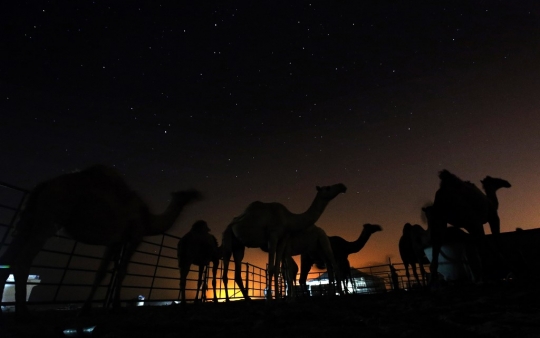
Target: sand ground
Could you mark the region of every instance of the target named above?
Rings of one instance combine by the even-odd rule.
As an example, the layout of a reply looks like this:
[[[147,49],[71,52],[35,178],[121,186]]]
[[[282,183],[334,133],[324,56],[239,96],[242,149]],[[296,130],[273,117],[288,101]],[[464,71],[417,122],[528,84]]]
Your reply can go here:
[[[525,283],[510,282],[486,285],[453,286],[434,290],[402,291],[371,295],[351,295],[331,298],[321,297],[302,298],[297,300],[268,303],[264,301],[188,304],[184,307],[177,305],[124,308],[118,313],[111,313],[102,309],[96,309],[92,315],[87,317],[78,317],[76,311],[62,310],[33,310],[30,318],[19,319],[13,314],[4,314],[0,337],[69,337],[66,330],[96,326],[91,334],[74,333],[70,336],[113,337],[216,337],[317,337],[321,336],[378,337],[540,337],[540,288],[538,283],[529,281]]]

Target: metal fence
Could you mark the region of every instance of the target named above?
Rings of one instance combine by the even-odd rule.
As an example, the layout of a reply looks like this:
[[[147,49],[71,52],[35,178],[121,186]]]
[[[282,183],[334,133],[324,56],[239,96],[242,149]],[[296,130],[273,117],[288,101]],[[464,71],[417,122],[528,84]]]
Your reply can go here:
[[[29,306],[75,308],[80,306],[88,295],[105,249],[101,246],[86,245],[61,234],[58,234],[49,240],[34,260],[30,273],[33,278],[29,280],[29,297],[28,302]],[[122,289],[122,302],[127,306],[144,305],[166,305],[178,300],[179,292],[179,275],[176,248],[179,237],[167,234],[145,238],[131,259]],[[29,191],[0,182],[0,257],[10,244],[12,231],[25,197]],[[383,292],[393,289],[392,277],[389,264],[352,270],[362,272],[362,276],[354,280],[369,279],[362,286],[355,285],[353,292],[364,292],[368,293]],[[266,279],[266,269],[242,262],[242,276],[251,297],[263,299],[265,295]],[[107,306],[111,300],[109,296],[115,272],[111,269],[94,296],[94,306]],[[186,288],[186,301],[193,301],[197,285],[196,267],[192,265],[192,270],[188,277]],[[233,300],[244,298],[234,282],[234,266],[229,271],[229,298]],[[225,299],[225,292],[222,277],[222,263],[217,274],[217,297],[220,301]],[[319,285],[313,285],[312,290],[317,289],[321,292],[312,292],[312,295],[322,294],[325,287],[321,277],[322,272],[312,272],[307,279],[320,280]],[[398,263],[399,286],[405,289],[405,283]],[[214,299],[210,288],[203,296],[203,301]],[[13,300],[1,302],[4,310],[12,308]],[[14,288],[13,281],[7,281],[4,299],[10,288]],[[210,273],[205,276],[205,285],[210,285]],[[282,278],[280,284],[283,293],[285,288]]]
[[[77,307],[81,305],[88,295],[105,250],[104,246],[95,246],[77,242],[62,234],[57,234],[48,241],[34,260],[30,272],[29,286],[28,305]],[[122,289],[122,300],[126,305],[149,304],[167,304],[178,300],[179,278],[176,249],[179,237],[167,234],[145,238],[131,259]],[[12,241],[11,234],[24,200],[29,191],[0,181],[0,257]],[[242,275],[252,298],[264,298],[264,289],[266,285],[266,270],[248,263],[242,263]],[[114,274],[111,263],[111,269],[94,296],[95,306],[105,306],[109,301],[109,295]],[[197,272],[193,269],[188,276],[186,288],[186,301],[193,300],[197,285]],[[234,267],[229,272],[229,299],[243,298],[234,281]],[[218,299],[225,299],[224,286],[222,280],[222,266],[218,269],[217,295]],[[13,292],[14,282],[9,278],[3,297],[9,299],[8,294]],[[1,304],[5,309],[14,304],[11,300]],[[208,298],[213,299],[212,290],[208,290]],[[206,285],[208,280],[212,276],[205,276]]]

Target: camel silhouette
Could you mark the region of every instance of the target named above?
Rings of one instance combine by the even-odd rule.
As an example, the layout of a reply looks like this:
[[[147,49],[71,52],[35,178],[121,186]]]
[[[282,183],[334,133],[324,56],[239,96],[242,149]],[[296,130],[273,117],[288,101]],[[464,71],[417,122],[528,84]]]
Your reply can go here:
[[[481,182],[484,191],[486,195],[490,202],[490,206],[488,210],[488,220],[492,233],[496,234],[500,233],[500,221],[497,210],[498,212],[499,203],[498,198],[496,194],[497,190],[501,188],[510,188],[511,184],[507,181],[499,178],[494,178],[490,176],[486,176]]]
[[[241,277],[241,265],[246,247],[251,248],[260,248],[268,252],[267,295],[269,301],[272,297],[272,280],[276,291],[276,298],[279,298],[278,278],[279,270],[285,248],[284,238],[289,234],[297,232],[314,225],[324,211],[329,202],[338,195],[346,192],[346,186],[340,183],[330,186],[316,187],[317,193],[315,198],[310,206],[305,212],[298,214],[293,213],[280,203],[265,203],[258,201],[251,203],[241,215],[235,218],[227,227],[222,236],[223,258],[223,279],[225,287],[226,298],[229,302],[228,287],[228,266],[232,253],[235,265],[235,280],[246,300],[250,299]]]
[[[328,270],[328,274],[330,287],[330,295],[335,295],[336,292],[342,295],[341,280],[341,274],[338,264],[335,259],[329,238],[324,230],[315,225],[290,235],[287,239],[283,262],[283,266],[282,270],[286,279],[288,294],[295,298],[296,295],[295,284],[298,267],[293,257],[299,255],[312,257],[316,257],[323,261]]]
[[[197,288],[195,297],[195,301],[198,301],[199,290],[201,290],[201,298],[204,298],[204,292],[201,288],[203,281],[203,274],[211,261],[212,265],[212,275],[213,299],[217,303],[216,280],[217,272],[222,255],[216,239],[213,235],[209,234],[210,230],[206,222],[201,219],[193,224],[191,230],[183,237],[178,241],[177,250],[178,263],[180,274],[180,282],[179,299],[181,299],[181,304],[185,304],[186,298],[185,293],[187,276],[193,263],[198,266],[198,277]]]
[[[27,313],[26,298],[26,283],[32,261],[48,239],[61,229],[75,240],[88,244],[106,246],[106,251],[97,272],[90,293],[81,310],[81,315],[90,310],[93,297],[100,283],[105,276],[109,262],[114,261],[117,268],[117,277],[115,282],[113,300],[113,309],[120,308],[120,291],[130,258],[144,237],[164,233],[171,227],[185,206],[202,197],[198,191],[192,190],[175,192],[167,209],[161,215],[153,215],[140,197],[128,187],[119,173],[115,169],[101,165],[96,165],[78,172],[62,175],[37,185],[29,196],[13,234],[13,240],[6,251],[0,259],[0,265],[6,265],[11,268],[0,270],[1,292],[4,288],[5,282],[11,272],[15,276],[16,304],[16,313]]]
[[[403,232],[399,242],[399,250],[400,256],[404,265],[408,284],[408,288],[411,288],[411,283],[410,279],[409,266],[411,266],[413,274],[417,284],[422,286],[426,286],[427,279],[424,264],[429,264],[429,261],[424,253],[425,243],[422,239],[428,236],[427,230],[423,229],[420,225],[416,224],[412,225],[410,223],[406,223],[403,228]],[[421,273],[422,281],[421,283],[417,272],[416,265],[419,267]]]
[[[465,229],[481,246],[481,238],[485,235],[483,224],[489,223],[492,234],[496,235],[500,233],[500,222],[498,214],[498,200],[495,192],[500,188],[507,188],[511,187],[510,183],[502,179],[494,179],[488,176],[481,182],[486,190],[486,195],[472,183],[461,179],[447,170],[442,170],[439,174],[440,186],[436,193],[433,205],[429,208],[423,208],[428,220],[428,230],[430,234],[432,249],[432,258],[430,266],[430,285],[438,280],[438,257],[448,223],[455,227]]]
[[[361,250],[368,241],[373,233],[383,230],[380,225],[367,223],[363,225],[363,229],[358,238],[354,241],[350,242],[338,236],[330,236],[329,240],[332,252],[338,268],[336,270],[340,272],[340,276],[343,283],[343,287],[346,292],[348,292],[347,284],[352,282],[351,270],[348,256]],[[311,254],[303,254],[301,257],[301,270],[299,280],[300,287],[305,293],[307,290],[307,277],[313,264],[316,264],[321,266],[326,265],[321,263],[321,257]]]

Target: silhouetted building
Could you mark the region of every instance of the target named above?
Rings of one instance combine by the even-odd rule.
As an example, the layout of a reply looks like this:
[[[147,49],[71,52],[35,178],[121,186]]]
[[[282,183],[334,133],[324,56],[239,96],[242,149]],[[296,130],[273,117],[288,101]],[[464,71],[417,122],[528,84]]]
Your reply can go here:
[[[347,291],[350,293],[378,293],[387,291],[384,278],[368,274],[356,269],[352,268],[351,273],[352,281],[347,284]],[[311,295],[314,296],[324,295],[328,293],[329,286],[328,273],[324,272],[318,278],[309,279],[306,283]]]

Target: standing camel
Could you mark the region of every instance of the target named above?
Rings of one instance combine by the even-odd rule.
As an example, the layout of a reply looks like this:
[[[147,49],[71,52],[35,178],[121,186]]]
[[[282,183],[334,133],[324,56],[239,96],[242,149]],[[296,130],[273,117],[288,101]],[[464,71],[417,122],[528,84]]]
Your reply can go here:
[[[219,266],[219,262],[222,256],[216,239],[213,235],[209,234],[210,230],[206,222],[201,219],[193,224],[191,230],[183,237],[179,241],[177,247],[177,253],[180,276],[180,285],[179,296],[182,306],[186,301],[185,293],[186,285],[186,280],[192,264],[198,265],[198,280],[195,301],[198,301],[198,295],[202,285],[203,273],[211,261],[212,265],[212,283],[214,298],[214,302],[217,302],[216,282],[217,271]]]
[[[228,266],[232,253],[235,265],[235,280],[246,300],[250,299],[241,277],[241,265],[244,254],[245,248],[261,248],[268,252],[267,291],[268,299],[272,298],[272,279],[274,282],[277,298],[278,294],[278,282],[279,266],[282,261],[285,247],[283,239],[288,235],[314,225],[324,211],[329,202],[338,195],[346,192],[346,186],[340,183],[330,186],[316,188],[317,192],[316,196],[310,207],[304,213],[298,214],[293,213],[280,203],[265,203],[258,201],[251,203],[241,215],[235,218],[227,227],[223,234],[222,245],[224,252],[223,280],[225,285],[226,300],[229,301],[228,288]]]
[[[185,206],[200,197],[200,193],[195,190],[182,191],[173,193],[170,204],[163,214],[157,215],[150,213],[149,208],[137,194],[131,190],[117,171],[102,165],[97,165],[75,173],[66,174],[39,184],[30,194],[13,234],[13,241],[0,259],[0,264],[10,268],[0,270],[1,292],[4,288],[5,282],[12,271],[15,278],[15,297],[17,313],[27,313],[26,298],[26,283],[32,261],[49,238],[61,229],[75,240],[87,244],[107,246],[89,295],[82,309],[82,313],[89,311],[94,294],[105,275],[109,262],[114,259],[119,259],[117,266],[117,277],[114,288],[113,309],[120,308],[120,291],[130,258],[144,237],[161,234],[171,228]]]
[[[403,233],[399,241],[399,252],[404,265],[408,284],[408,287],[411,288],[409,266],[411,266],[416,282],[419,285],[426,286],[426,273],[424,265],[429,263],[425,255],[424,250],[425,245],[423,243],[422,238],[424,238],[428,235],[426,230],[425,230],[418,224],[411,225],[410,223],[406,223],[403,228]],[[416,265],[419,267],[422,279],[422,283],[421,283],[417,272]]]
[[[359,252],[365,245],[373,233],[382,231],[382,228],[379,224],[363,224],[363,229],[358,238],[354,241],[350,242],[338,236],[330,236],[329,239],[334,258],[336,262],[341,275],[344,288],[347,292],[347,287],[348,283],[352,283],[352,279],[348,257],[351,254]],[[313,264],[320,261],[320,257],[315,257],[312,255],[307,254],[301,256],[301,271],[299,281],[300,286],[304,291],[307,290],[307,277]]]
[[[287,239],[283,262],[283,270],[287,284],[288,294],[294,297],[296,293],[294,286],[298,271],[298,267],[292,256],[298,255],[314,257],[320,258],[328,269],[328,274],[330,286],[330,295],[333,295],[337,292],[342,295],[341,280],[341,272],[334,256],[329,238],[324,230],[318,226],[314,225],[296,233],[290,235]]]
[[[442,170],[439,174],[440,186],[435,195],[435,199],[432,207],[423,209],[428,217],[428,230],[431,236],[432,252],[432,258],[430,268],[431,277],[430,284],[436,283],[438,276],[438,258],[445,234],[445,230],[448,224],[465,229],[480,246],[481,238],[485,235],[483,224],[489,223],[492,234],[496,235],[500,233],[500,222],[498,214],[498,202],[495,191],[502,187],[511,188],[510,182],[500,179],[494,179],[488,176],[482,182],[488,196],[483,193],[472,183],[461,179],[447,170]]]

